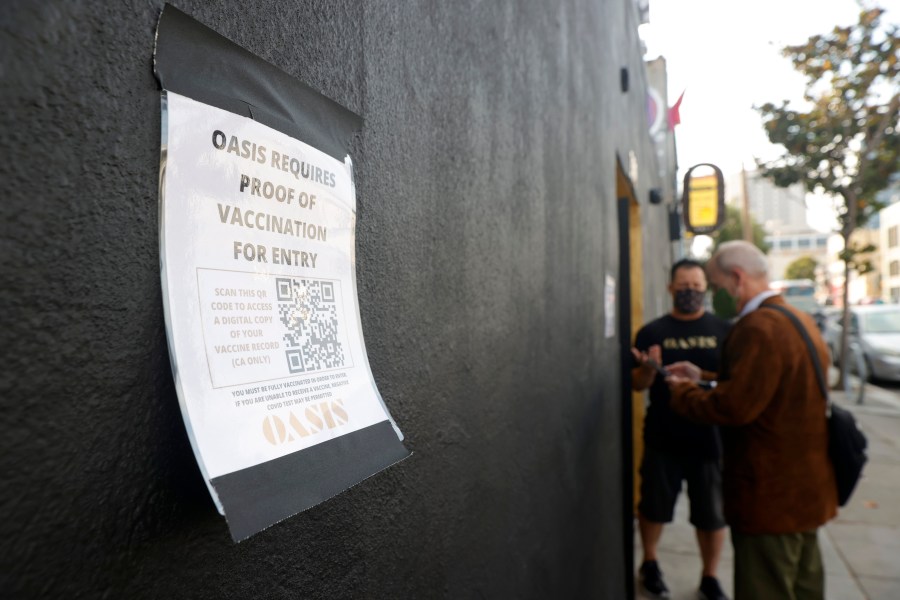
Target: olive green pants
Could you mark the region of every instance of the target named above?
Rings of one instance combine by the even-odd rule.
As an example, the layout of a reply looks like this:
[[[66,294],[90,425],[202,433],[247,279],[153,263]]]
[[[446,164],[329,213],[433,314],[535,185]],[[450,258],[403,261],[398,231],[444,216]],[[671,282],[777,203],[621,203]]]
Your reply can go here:
[[[817,538],[817,530],[808,532],[774,535],[749,535],[731,532],[734,554],[734,586],[735,600],[822,600],[824,596],[824,571]]]

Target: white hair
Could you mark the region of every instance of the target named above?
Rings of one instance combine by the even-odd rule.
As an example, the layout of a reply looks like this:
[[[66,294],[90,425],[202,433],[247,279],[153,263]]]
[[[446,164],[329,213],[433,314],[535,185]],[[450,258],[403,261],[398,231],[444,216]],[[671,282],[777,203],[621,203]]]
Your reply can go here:
[[[723,273],[733,272],[735,268],[739,268],[753,278],[768,277],[768,265],[765,256],[761,250],[750,242],[739,240],[722,243],[719,247],[712,258],[716,268]]]

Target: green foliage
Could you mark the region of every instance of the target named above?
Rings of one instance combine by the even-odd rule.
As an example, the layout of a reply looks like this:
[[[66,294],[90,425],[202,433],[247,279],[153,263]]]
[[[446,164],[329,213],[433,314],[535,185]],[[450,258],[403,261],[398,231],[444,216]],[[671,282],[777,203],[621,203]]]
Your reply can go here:
[[[809,279],[815,281],[816,277],[816,269],[818,265],[817,261],[813,258],[808,256],[796,259],[787,266],[785,272],[785,279]]]
[[[743,239],[743,224],[741,211],[737,208],[732,206],[726,206],[726,217],[721,228],[711,235],[714,244],[713,252],[724,242]],[[753,239],[753,243],[765,253],[768,253],[771,247],[765,240],[765,232],[761,225],[756,222],[751,215],[751,223]]]
[[[883,11],[877,8],[861,10],[858,24],[847,27],[835,27],[831,33],[813,36],[804,44],[784,48],[783,53],[807,79],[806,105],[800,109],[791,108],[786,101],[758,106],[769,141],[784,146],[784,154],[773,162],[759,164],[762,174],[781,187],[801,182],[808,190],[832,195],[842,226],[842,234],[846,240],[855,228],[865,224],[881,207],[874,195],[886,187],[890,175],[900,170],[900,133],[897,122],[900,105],[900,28],[894,25],[882,27],[880,21]]]
[[[738,315],[737,305],[735,299],[729,295],[724,289],[718,289],[713,292],[712,303],[713,312],[721,318],[730,319]]]
[[[862,255],[874,252],[877,248],[872,244],[861,245],[851,242],[846,248],[839,252],[838,257],[849,265],[850,269],[855,270],[860,275],[872,272],[876,269],[869,259]]]
[[[863,8],[857,24],[847,27],[835,27],[829,34],[811,36],[805,44],[783,48],[783,53],[807,79],[806,104],[798,109],[783,101],[779,104],[768,103],[758,108],[769,140],[784,147],[782,156],[768,163],[758,163],[762,174],[781,187],[800,182],[810,191],[823,193],[833,198],[846,248],[840,255],[845,264],[843,293],[844,321],[849,321],[849,280],[852,267],[864,273],[872,266],[859,256],[867,250],[849,243],[853,231],[881,209],[876,193],[885,188],[891,175],[900,171],[900,130],[897,122],[900,111],[900,27],[893,25],[881,27],[882,9]],[[848,328],[843,328],[839,350],[842,366],[838,386],[843,382],[848,352]]]

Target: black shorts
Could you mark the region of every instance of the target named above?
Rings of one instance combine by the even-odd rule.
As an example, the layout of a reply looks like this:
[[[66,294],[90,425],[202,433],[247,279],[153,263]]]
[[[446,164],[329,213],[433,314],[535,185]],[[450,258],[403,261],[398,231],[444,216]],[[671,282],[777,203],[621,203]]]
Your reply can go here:
[[[681,490],[683,481],[687,481],[690,504],[690,521],[697,529],[707,531],[719,529],[726,526],[722,506],[722,490],[721,469],[719,460],[671,455],[651,448],[646,448],[640,470],[641,478],[641,496],[638,508],[640,514],[649,521],[659,523],[667,523],[672,521],[677,498]]]

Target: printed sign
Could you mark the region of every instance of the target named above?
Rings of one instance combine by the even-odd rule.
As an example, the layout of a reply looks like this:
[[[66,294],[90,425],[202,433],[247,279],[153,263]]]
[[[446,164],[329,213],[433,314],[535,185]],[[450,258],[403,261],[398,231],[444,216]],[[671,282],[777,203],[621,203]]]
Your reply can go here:
[[[706,235],[714,232],[720,228],[724,222],[725,214],[724,191],[724,180],[721,170],[713,164],[704,163],[693,166],[685,173],[683,188],[683,212],[685,220],[686,229],[696,235]],[[694,175],[694,171],[701,169],[713,170],[711,175]]]
[[[614,337],[616,332],[616,278],[608,272],[605,277],[604,296],[604,307],[605,323],[604,332],[606,338]]]
[[[226,517],[233,537],[237,541],[332,496],[407,456],[400,432],[379,395],[368,364],[357,301],[354,259],[356,204],[350,157],[339,159],[283,131],[234,112],[168,90],[163,93],[160,235],[163,297],[176,389],[195,455],[219,509]],[[181,12],[163,13],[168,27],[202,27]]]

